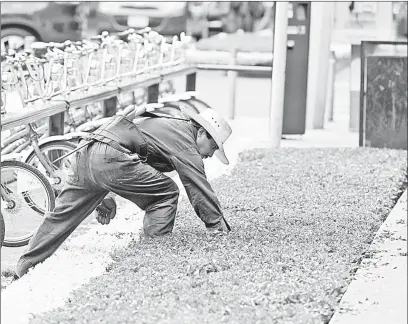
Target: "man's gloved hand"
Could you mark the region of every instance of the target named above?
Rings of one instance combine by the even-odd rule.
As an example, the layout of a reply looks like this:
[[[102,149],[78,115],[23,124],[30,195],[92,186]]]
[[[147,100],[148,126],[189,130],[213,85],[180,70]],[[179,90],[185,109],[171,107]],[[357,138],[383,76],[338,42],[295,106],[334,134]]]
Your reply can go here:
[[[110,222],[110,220],[114,218],[116,214],[116,210],[117,206],[115,201],[114,198],[110,197],[109,198],[105,198],[101,203],[96,209],[97,214],[96,218],[99,223],[103,225],[111,223]]]

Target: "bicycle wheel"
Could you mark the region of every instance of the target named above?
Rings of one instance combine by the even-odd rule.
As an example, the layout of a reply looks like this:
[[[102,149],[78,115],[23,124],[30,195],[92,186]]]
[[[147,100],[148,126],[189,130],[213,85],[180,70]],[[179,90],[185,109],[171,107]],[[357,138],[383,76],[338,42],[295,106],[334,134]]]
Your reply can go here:
[[[3,245],[9,247],[16,247],[26,245],[42,221],[45,212],[54,210],[55,204],[55,197],[53,189],[45,176],[35,168],[23,162],[17,161],[2,161],[1,166],[1,211],[5,224],[5,235]]]
[[[195,97],[193,97],[185,101],[189,103],[192,105],[200,112],[204,109],[206,108],[213,109],[207,103],[202,100]]]
[[[202,111],[207,108],[212,109],[209,105],[200,99],[193,97],[187,100],[181,100],[176,102],[172,102],[168,103],[171,105],[175,105],[176,106],[185,113],[190,116],[192,114],[190,113],[196,114],[200,113]]]
[[[68,168],[70,167],[70,156],[55,163],[53,161],[59,157],[64,155],[68,153],[77,147],[74,143],[68,141],[60,140],[56,140],[48,143],[40,144],[39,147],[45,158],[48,158],[49,162],[53,165],[55,171],[56,177],[51,177],[43,166],[38,158],[37,154],[33,151],[28,155],[24,162],[38,169],[42,174],[46,175],[48,179],[55,191],[56,195],[58,195],[66,181],[68,172]]]
[[[174,107],[186,114],[186,115],[190,117],[195,114],[198,114],[199,112],[195,106],[190,103],[186,101],[171,101],[173,102],[168,102],[163,105],[166,107]],[[156,110],[160,110],[160,107],[159,109]]]

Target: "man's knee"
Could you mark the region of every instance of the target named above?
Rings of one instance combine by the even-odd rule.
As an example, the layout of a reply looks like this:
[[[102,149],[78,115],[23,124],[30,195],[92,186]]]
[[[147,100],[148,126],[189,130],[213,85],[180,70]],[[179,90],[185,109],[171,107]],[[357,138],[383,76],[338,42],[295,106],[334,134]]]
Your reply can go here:
[[[169,181],[162,187],[162,191],[160,194],[162,197],[161,201],[173,201],[171,202],[177,201],[180,194],[180,192],[179,188],[175,182],[171,179],[169,179]]]
[[[160,203],[164,203],[166,205],[171,206],[172,210],[173,209],[177,208],[179,195],[180,195],[180,191],[177,185],[173,182],[172,186],[169,189],[166,193],[165,198],[164,196]]]

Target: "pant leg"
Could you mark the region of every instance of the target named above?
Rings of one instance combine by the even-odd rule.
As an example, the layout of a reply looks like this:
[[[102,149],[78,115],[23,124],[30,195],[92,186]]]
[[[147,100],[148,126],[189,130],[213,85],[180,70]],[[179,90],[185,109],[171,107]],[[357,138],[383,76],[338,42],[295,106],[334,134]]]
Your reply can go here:
[[[177,208],[179,193],[178,187],[172,179],[147,164],[140,161],[134,161],[126,154],[121,153],[115,156],[111,153],[114,149],[102,143],[98,143],[99,147],[99,153],[95,152],[95,154],[101,154],[105,151],[104,163],[100,164],[91,163],[92,174],[95,176],[95,182],[100,186],[133,202],[146,212],[144,218],[144,232],[146,237],[154,237],[164,235],[170,233],[173,229]]]
[[[98,188],[88,177],[89,172],[88,168],[87,153],[87,147],[77,152],[71,157],[71,168],[69,171],[69,177],[59,196],[56,198],[56,206],[52,212],[46,213],[42,222],[29,242],[26,252],[22,255],[17,264],[16,274],[20,277],[26,273],[30,268],[43,261],[54,253],[58,248],[84,219],[95,209],[106,195],[108,191],[102,188]]]

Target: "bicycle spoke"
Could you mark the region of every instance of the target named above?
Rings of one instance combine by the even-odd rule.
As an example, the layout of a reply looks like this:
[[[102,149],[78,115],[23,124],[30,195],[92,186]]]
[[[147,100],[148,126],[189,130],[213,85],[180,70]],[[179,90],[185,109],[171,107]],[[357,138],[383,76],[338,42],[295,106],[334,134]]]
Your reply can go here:
[[[2,207],[1,211],[5,222],[6,231],[5,236],[5,245],[13,247],[26,245],[34,232],[44,218],[45,213],[54,207],[54,193],[50,185],[44,176],[37,169],[22,162],[16,161],[7,161],[2,163],[1,171],[2,179]],[[6,180],[7,186],[3,181]]]

